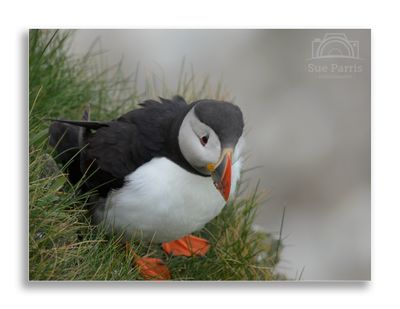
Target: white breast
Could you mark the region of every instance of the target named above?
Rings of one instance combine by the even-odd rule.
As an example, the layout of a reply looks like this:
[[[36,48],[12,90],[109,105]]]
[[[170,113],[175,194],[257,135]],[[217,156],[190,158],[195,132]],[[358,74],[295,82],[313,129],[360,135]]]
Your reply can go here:
[[[174,240],[201,229],[205,224],[218,215],[226,203],[220,193],[216,190],[210,177],[204,177],[190,173],[168,159],[164,158],[155,158],[145,164],[126,177],[124,186],[120,189],[112,191],[108,196],[104,213],[97,213],[96,216],[102,218],[102,222],[111,230],[125,233],[128,238],[138,238],[160,242]],[[236,160],[232,167],[232,181],[231,196],[235,194],[236,185],[240,175],[241,160]]]

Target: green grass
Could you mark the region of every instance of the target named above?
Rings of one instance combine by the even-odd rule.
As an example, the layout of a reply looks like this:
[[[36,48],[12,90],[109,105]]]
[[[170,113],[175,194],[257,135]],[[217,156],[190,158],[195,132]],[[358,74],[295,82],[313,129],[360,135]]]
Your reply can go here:
[[[122,74],[121,63],[113,67],[103,67],[101,50],[96,42],[84,57],[74,58],[67,52],[74,33],[63,31],[31,30],[29,38],[29,280],[131,280],[142,279],[132,263],[132,257],[125,251],[120,235],[107,235],[101,227],[90,225],[85,205],[90,195],[76,195],[74,189],[61,169],[55,165],[52,150],[47,143],[48,118],[56,117],[79,119],[85,105],[90,103],[93,119],[110,119],[128,110],[135,108],[142,99],[160,96],[182,95],[189,101],[199,98],[229,99],[223,90],[221,81],[213,89],[209,78],[197,79],[192,68],[188,74],[184,61],[177,87],[171,91],[166,85],[165,77],[149,77],[142,93],[137,89],[140,67],[130,77]],[[224,208],[221,214],[197,234],[210,240],[211,248],[206,257],[167,257],[156,244],[131,242],[137,254],[160,257],[167,262],[174,280],[269,280],[284,279],[274,269],[279,260],[280,242],[270,235],[251,229],[259,199],[257,189],[242,194]]]

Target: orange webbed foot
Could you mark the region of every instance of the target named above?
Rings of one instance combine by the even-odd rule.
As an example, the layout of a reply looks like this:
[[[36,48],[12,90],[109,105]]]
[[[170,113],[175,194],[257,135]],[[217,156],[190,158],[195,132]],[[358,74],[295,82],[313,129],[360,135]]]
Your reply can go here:
[[[175,256],[191,256],[195,255],[200,256],[204,256],[208,251],[210,246],[208,241],[205,239],[191,235],[187,235],[180,239],[169,242],[162,243],[162,248],[167,254],[171,254]]]
[[[139,271],[142,277],[147,280],[167,280],[171,279],[171,276],[168,268],[162,260],[157,258],[143,257],[142,257],[135,260],[135,264],[139,267]]]
[[[138,267],[140,275],[147,280],[167,280],[172,279],[168,268],[162,260],[157,258],[145,257],[139,257],[127,241],[126,245],[126,249],[133,255],[133,260],[134,264]]]

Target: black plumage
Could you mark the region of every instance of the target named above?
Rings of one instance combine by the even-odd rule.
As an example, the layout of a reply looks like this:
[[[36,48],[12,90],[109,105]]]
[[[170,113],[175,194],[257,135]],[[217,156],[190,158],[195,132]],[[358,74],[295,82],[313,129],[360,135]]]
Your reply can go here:
[[[220,102],[216,105],[214,100],[202,100],[195,108],[196,114],[200,121],[204,123],[213,129],[225,146],[235,146],[243,130],[243,118],[242,113],[238,107],[228,102]]]
[[[82,187],[84,190],[97,189],[101,196],[106,196],[111,189],[122,187],[126,176],[145,163],[156,157],[166,157],[191,173],[202,175],[187,162],[179,149],[178,138],[180,126],[186,114],[194,107],[195,112],[199,119],[213,128],[220,137],[221,143],[230,144],[235,144],[242,133],[243,127],[243,119],[239,108],[230,103],[210,100],[202,100],[187,104],[181,96],[176,96],[170,100],[160,98],[160,102],[153,100],[148,100],[141,103],[141,107],[125,114],[117,119],[107,122],[75,121],[55,120],[50,127],[50,143],[60,155],[59,158],[62,164],[70,163],[67,168],[71,180],[74,184],[85,174],[85,181]],[[222,114],[229,118],[220,119]],[[224,113],[220,113],[220,108],[224,108]],[[230,131],[229,135],[224,133]]]

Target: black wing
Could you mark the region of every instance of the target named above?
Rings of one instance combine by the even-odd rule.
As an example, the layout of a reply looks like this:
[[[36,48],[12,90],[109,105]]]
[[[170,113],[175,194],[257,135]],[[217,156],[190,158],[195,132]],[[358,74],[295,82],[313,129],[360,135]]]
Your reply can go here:
[[[171,138],[176,140],[175,123],[180,117],[186,113],[189,107],[181,97],[174,97],[172,101],[160,98],[162,103],[151,100],[144,101],[141,108],[131,111],[114,121],[106,123],[96,123],[101,125],[94,133],[89,133],[84,141],[85,147],[82,151],[81,158],[81,170],[87,175],[86,186],[90,189],[96,188],[103,197],[112,189],[122,187],[125,177],[150,160],[155,157],[171,157]]]
[[[125,176],[132,172],[143,163],[142,156],[139,155],[140,143],[139,133],[137,127],[133,124],[117,121],[109,122],[107,127],[102,127],[93,133],[89,133],[84,142],[81,153],[80,164],[81,170],[86,176],[85,184],[88,189],[97,189],[100,195],[106,195],[110,189],[122,187]]]
[[[122,187],[125,177],[153,158],[165,156],[175,161],[181,158],[177,143],[178,126],[181,120],[189,109],[189,105],[180,97],[175,97],[171,100],[161,99],[161,103],[153,100],[144,101],[141,108],[129,112],[115,120],[106,122],[56,120],[63,128],[72,127],[80,127],[79,131],[73,129],[75,143],[79,142],[79,156],[80,176],[85,175],[84,188],[89,189],[97,189],[100,195],[105,196],[112,189]]]

